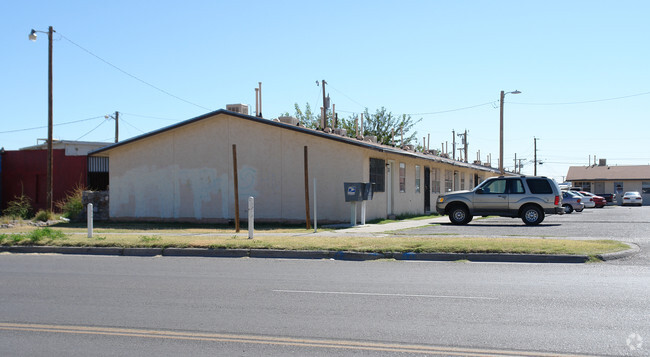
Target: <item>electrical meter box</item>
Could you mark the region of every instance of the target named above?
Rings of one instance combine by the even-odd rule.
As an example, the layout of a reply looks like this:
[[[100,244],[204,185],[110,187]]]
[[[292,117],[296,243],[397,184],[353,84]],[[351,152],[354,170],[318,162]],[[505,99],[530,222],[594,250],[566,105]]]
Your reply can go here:
[[[364,184],[360,182],[344,182],[345,194],[345,202],[349,202],[362,201],[363,197]]]

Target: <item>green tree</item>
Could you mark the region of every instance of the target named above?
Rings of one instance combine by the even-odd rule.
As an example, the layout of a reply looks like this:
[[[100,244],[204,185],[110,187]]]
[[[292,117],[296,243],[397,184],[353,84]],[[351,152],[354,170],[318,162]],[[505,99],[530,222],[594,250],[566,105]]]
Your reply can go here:
[[[365,109],[363,117],[363,136],[376,136],[379,143],[390,145],[393,132],[396,146],[407,145],[414,143],[416,139],[417,132],[412,130],[415,125],[423,119],[414,120],[410,115],[404,114],[396,116],[392,113],[387,111],[385,107],[381,107],[381,109],[377,109],[374,114],[370,114],[368,108]],[[306,102],[304,112],[296,102],[294,106],[295,112],[294,116],[298,119],[302,125],[308,128],[316,129],[320,128],[321,118],[321,114],[315,115],[312,111],[310,105]],[[347,118],[339,118],[337,124],[337,128],[341,128],[346,130],[349,137],[356,137],[356,120],[361,118],[359,115],[352,115]],[[331,111],[329,111],[327,117],[329,127],[332,122],[332,118]],[[400,144],[402,131],[404,135],[404,142]]]
[[[312,111],[309,103],[306,103],[304,112],[297,103],[294,104],[295,112],[294,116],[299,120],[301,124],[308,128],[316,129],[320,127],[321,115],[314,115]]]
[[[392,136],[394,131],[396,146],[400,145],[402,130],[404,135],[404,141],[401,145],[407,145],[413,143],[416,139],[417,132],[412,130],[415,125],[423,119],[414,120],[410,115],[404,114],[397,116],[387,111],[385,107],[377,109],[375,113],[371,115],[366,107],[363,117],[363,136],[377,136],[377,142],[390,146]],[[350,118],[340,120],[340,127],[345,128],[348,132],[348,136],[354,137],[356,130],[356,120],[360,118],[357,116],[351,116]]]

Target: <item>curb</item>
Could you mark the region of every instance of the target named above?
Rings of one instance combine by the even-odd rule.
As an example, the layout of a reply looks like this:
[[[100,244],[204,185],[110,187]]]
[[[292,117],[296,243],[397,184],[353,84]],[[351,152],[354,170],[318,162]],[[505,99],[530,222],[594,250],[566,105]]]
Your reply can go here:
[[[133,248],[111,247],[66,247],[44,246],[0,246],[0,252],[23,254],[35,253],[44,254],[110,255],[140,257],[149,257],[160,256],[179,257],[258,258],[309,259],[327,259],[351,261],[365,261],[383,259],[392,259],[404,261],[456,261],[465,260],[475,262],[545,263],[584,263],[590,260],[589,256],[583,255],[554,255],[532,254],[499,254],[465,253],[395,253],[391,252],[379,253],[372,253],[341,251],[274,250],[270,249],[222,249],[200,248]],[[627,243],[632,248],[624,251],[599,255],[597,257],[604,261],[625,258],[640,252],[640,248],[635,244]]]
[[[640,252],[641,250],[639,246],[637,244],[624,242],[632,249],[630,249],[623,251],[611,253],[607,253],[599,255],[597,255],[598,258],[604,261],[626,258],[636,254]]]

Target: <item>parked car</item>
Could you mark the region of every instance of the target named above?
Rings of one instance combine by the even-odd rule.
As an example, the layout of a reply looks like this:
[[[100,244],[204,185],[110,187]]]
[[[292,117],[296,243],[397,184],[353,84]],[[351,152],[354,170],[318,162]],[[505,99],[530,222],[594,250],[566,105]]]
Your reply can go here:
[[[593,208],[596,206],[594,201],[592,197],[587,196],[583,194],[579,191],[570,191],[572,192],[580,196],[581,196],[582,202],[584,204],[585,208]]]
[[[585,205],[580,201],[582,201],[582,197],[574,193],[574,191],[563,191],[562,200],[562,205],[564,208],[566,214],[570,214],[574,211],[579,212],[583,211]]]
[[[564,214],[564,209],[561,205],[561,192],[557,183],[552,179],[545,177],[536,177],[528,176],[508,177],[500,176],[488,178],[471,191],[461,191],[444,194],[439,197],[436,204],[436,209],[439,214],[448,215],[452,224],[461,225],[469,223],[474,216],[486,216],[493,215],[505,217],[520,218],[527,225],[537,225],[542,222],[546,214]]]
[[[635,191],[629,191],[631,192],[626,192],[624,193],[622,205],[637,205],[641,206],[643,202],[643,200],[639,192]]]
[[[615,194],[609,193],[599,193],[595,195],[597,195],[605,198],[606,200],[606,202],[610,202],[610,203],[614,201],[615,199]]]
[[[596,209],[597,208],[603,208],[607,203],[606,199],[603,197],[589,192],[583,191],[578,192],[580,193],[584,196],[586,196],[591,197],[591,198],[595,204]]]

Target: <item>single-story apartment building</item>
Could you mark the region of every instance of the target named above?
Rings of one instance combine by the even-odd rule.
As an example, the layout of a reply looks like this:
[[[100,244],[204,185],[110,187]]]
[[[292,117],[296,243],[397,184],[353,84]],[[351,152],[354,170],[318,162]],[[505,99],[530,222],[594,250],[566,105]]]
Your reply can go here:
[[[637,191],[642,195],[643,199],[644,205],[650,204],[650,165],[609,166],[606,164],[606,160],[601,159],[599,165],[585,166],[571,166],[568,171],[566,181],[572,182],[573,186],[581,187],[585,190],[598,194],[612,194],[621,195],[625,192],[632,191]]]
[[[339,131],[309,129],[287,120],[270,120],[222,109],[90,152],[89,157],[107,157],[109,162],[109,217],[113,220],[152,220],[220,222],[235,218],[235,161],[237,170],[239,215],[246,218],[248,196],[255,197],[255,219],[265,221],[306,222],[307,198],[310,206],[314,201],[314,178],[316,182],[318,222],[349,222],[351,209],[345,199],[344,182],[373,182],[375,195],[367,203],[366,219],[370,220],[404,214],[421,214],[431,211],[440,192],[472,188],[486,178],[498,175],[498,169],[483,165],[461,162],[442,157],[381,144],[334,133]]]

